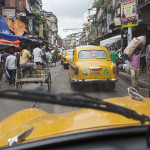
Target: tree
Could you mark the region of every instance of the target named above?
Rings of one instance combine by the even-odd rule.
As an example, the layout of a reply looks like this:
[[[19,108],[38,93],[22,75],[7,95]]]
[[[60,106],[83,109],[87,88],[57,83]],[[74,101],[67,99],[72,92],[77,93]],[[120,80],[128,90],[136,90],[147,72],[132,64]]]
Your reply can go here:
[[[94,9],[95,8],[99,5],[99,4],[101,0],[94,0],[93,5],[92,3]]]

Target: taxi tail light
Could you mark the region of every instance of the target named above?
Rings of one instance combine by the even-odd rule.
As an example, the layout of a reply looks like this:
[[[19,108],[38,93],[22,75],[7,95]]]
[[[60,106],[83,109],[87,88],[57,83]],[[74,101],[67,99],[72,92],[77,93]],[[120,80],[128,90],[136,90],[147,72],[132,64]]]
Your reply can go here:
[[[113,73],[116,74],[117,74],[117,68],[115,67],[113,67]]]
[[[79,72],[79,71],[78,67],[75,67],[74,72],[76,74],[80,73]]]

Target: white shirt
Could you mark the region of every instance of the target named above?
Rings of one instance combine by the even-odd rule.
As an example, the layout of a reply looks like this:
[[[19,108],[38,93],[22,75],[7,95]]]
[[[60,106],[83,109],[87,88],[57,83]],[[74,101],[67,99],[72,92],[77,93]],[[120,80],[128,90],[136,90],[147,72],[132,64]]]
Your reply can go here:
[[[7,70],[13,70],[17,69],[16,61],[16,57],[12,55],[9,55],[6,59],[5,67],[9,69]]]
[[[44,54],[42,50],[43,49],[41,49],[37,47],[38,48],[36,48],[33,50],[34,62],[38,62],[43,63],[43,58],[42,57]]]

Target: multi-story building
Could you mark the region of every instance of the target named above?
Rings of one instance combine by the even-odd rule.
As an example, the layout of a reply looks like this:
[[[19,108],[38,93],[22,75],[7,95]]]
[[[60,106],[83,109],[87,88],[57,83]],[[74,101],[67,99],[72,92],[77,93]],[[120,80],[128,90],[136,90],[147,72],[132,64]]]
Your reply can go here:
[[[55,45],[56,47],[57,43],[58,32],[57,17],[51,12],[46,12],[46,16],[48,27],[48,33],[49,47],[51,45]]]
[[[66,49],[71,49],[76,47],[76,37],[78,33],[74,33],[67,36],[67,37],[63,39],[63,47]]]
[[[150,8],[150,0],[138,0],[138,13],[139,21],[139,25],[136,30],[135,33],[136,35],[137,33],[141,35],[145,35],[146,37],[146,39],[147,43],[145,44],[150,44],[149,39],[150,41],[150,12],[149,14],[150,10],[149,12]]]
[[[21,21],[26,24],[26,27],[28,31],[28,34],[25,36],[32,37],[39,37],[39,30],[42,30],[40,29],[39,28],[39,24],[37,24],[37,20],[41,19],[40,18],[40,13],[42,9],[42,1],[40,0],[5,0],[3,4],[4,4],[3,7],[0,7],[0,15],[1,15],[13,21],[17,19]]]
[[[95,33],[92,32],[92,28],[94,25],[94,16],[96,13],[96,8],[93,8],[89,9],[83,14],[84,18],[84,23],[83,27],[85,28],[82,30],[86,33],[86,37],[84,37],[88,40],[85,40],[89,42],[87,43],[90,43],[92,39],[91,40],[90,36]]]

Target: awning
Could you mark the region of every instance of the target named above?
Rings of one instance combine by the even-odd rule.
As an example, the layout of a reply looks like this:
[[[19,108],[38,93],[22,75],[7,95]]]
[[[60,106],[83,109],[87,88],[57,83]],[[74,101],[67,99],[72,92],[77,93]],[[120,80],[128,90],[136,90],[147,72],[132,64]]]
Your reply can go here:
[[[10,46],[19,47],[20,40],[19,42],[19,40],[13,41],[11,41],[0,39],[0,46]]]
[[[2,33],[0,33],[0,39],[2,39],[10,41],[14,41],[19,40],[19,41],[28,40],[28,38],[26,37],[15,35],[8,34]]]
[[[42,40],[38,39],[28,39],[33,42],[42,44],[44,42]]]
[[[120,40],[121,40],[121,35],[116,35],[118,36],[115,36],[111,38],[110,38],[100,41],[100,46],[104,46],[107,47],[111,46],[112,44]],[[125,35],[124,36],[125,38]]]
[[[2,16],[0,16],[0,32],[7,33],[11,33],[11,32],[8,27],[8,25],[4,17]]]

